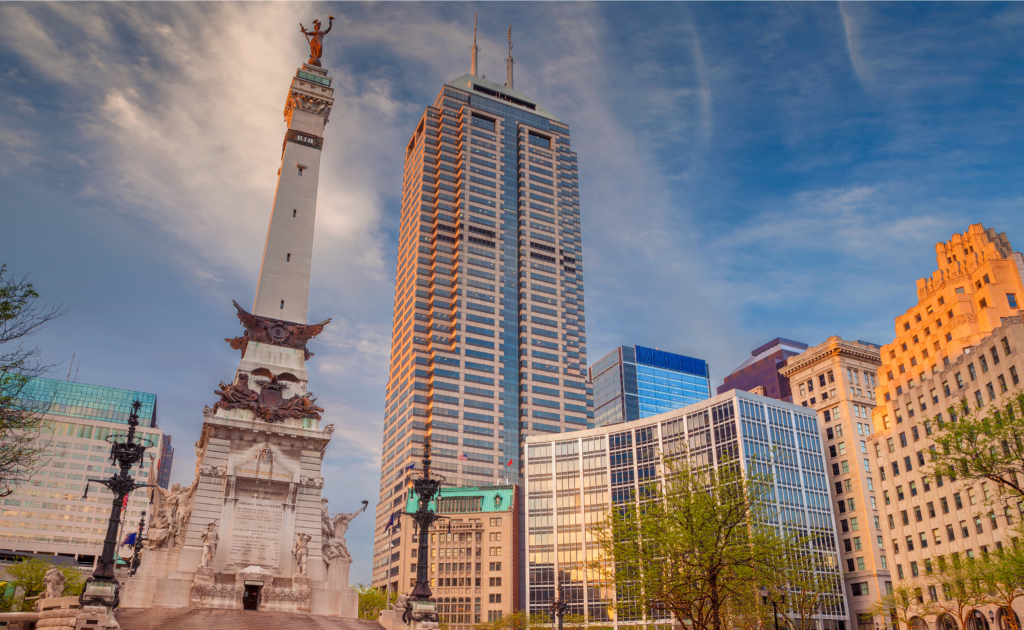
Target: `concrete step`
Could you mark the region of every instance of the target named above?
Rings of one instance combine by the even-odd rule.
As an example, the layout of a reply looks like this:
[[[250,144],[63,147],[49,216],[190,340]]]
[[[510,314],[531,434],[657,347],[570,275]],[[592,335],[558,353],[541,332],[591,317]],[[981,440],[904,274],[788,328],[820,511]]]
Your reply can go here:
[[[114,614],[122,630],[280,630],[287,628],[297,630],[383,630],[376,621],[318,616],[312,614],[237,610],[199,609],[178,608],[124,609],[118,608]]]

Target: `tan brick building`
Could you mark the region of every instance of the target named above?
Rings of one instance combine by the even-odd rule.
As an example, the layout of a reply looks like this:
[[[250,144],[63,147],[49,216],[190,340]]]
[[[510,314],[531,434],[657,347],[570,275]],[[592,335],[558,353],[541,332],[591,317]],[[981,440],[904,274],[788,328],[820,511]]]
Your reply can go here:
[[[891,551],[892,581],[917,579],[927,600],[942,596],[925,583],[936,557],[955,553],[973,557],[1000,547],[1019,515],[987,506],[985,500],[996,491],[988,484],[967,484],[924,474],[935,426],[950,419],[948,408],[965,399],[974,407],[988,405],[1018,385],[1024,363],[1018,350],[1024,343],[1019,301],[1024,297],[1024,256],[1013,250],[1006,236],[973,224],[968,231],[936,246],[938,269],[931,278],[918,280],[918,304],[895,319],[896,340],[882,347],[877,402],[873,417],[876,431],[869,443],[873,467],[881,483],[881,508],[885,513],[886,544]],[[923,621],[931,627],[938,622],[930,618]]]
[[[511,485],[476,487],[442,488],[430,507],[446,518],[439,521],[430,529],[429,585],[437,602],[441,620],[452,630],[470,630],[472,625],[496,619],[516,609],[518,597],[518,487]],[[411,518],[395,516],[395,523],[401,523],[383,537],[391,547],[391,563],[381,569],[391,575],[389,587],[394,592],[410,592],[415,583],[418,541]],[[415,512],[418,500],[410,489],[406,494],[405,512]]]
[[[790,358],[780,374],[789,380],[795,403],[815,409],[819,418],[826,468],[830,478],[830,492],[835,505],[837,545],[841,558],[846,592],[850,606],[850,620],[854,627],[870,630],[874,622],[869,611],[889,580],[891,557],[887,555],[883,534],[884,514],[881,510],[879,480],[869,457],[868,441],[873,432],[871,413],[875,406],[874,393],[880,363],[879,346],[861,341],[850,341],[834,336],[800,354]]]

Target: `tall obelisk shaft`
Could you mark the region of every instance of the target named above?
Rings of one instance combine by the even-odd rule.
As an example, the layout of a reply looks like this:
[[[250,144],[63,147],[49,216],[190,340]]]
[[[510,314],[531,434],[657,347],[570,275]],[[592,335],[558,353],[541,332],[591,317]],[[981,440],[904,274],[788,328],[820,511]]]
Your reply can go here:
[[[305,64],[293,76],[283,115],[288,126],[283,145],[281,168],[263,257],[254,306],[254,315],[297,323],[306,323],[319,173],[324,130],[333,104],[333,90],[325,69]]]

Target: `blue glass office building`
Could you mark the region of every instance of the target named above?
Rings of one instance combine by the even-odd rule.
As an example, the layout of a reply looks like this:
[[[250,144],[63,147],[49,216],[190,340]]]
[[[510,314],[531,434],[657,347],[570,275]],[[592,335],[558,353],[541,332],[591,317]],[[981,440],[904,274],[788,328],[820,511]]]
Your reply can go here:
[[[641,419],[690,405],[708,399],[710,395],[709,367],[704,360],[640,346],[621,346],[595,363],[589,370],[589,377],[594,389],[595,427]]]

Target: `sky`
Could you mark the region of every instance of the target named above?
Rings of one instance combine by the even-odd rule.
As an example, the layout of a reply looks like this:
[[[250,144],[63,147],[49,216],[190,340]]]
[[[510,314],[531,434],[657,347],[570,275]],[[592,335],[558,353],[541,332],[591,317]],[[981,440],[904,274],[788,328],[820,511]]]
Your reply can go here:
[[[915,281],[936,269],[934,245],[976,222],[1006,233],[1019,251],[1024,240],[1024,67],[1020,44],[1024,5],[975,3],[344,3],[0,4],[0,261],[14,277],[29,274],[44,302],[66,305],[69,313],[36,336],[55,377],[158,394],[158,421],[177,446],[172,481],[191,482],[203,405],[212,404],[219,381],[232,379],[240,357],[223,340],[242,333],[231,300],[248,307],[253,299],[280,160],[284,102],[291,76],[309,53],[298,24],[335,15],[322,63],[334,79],[336,101],[326,130],[317,210],[309,320],[334,319],[311,345],[310,387],[336,429],[325,459],[325,495],[336,512],[377,498],[384,395],[388,370],[404,148],[420,117],[444,84],[468,71],[474,12],[480,12],[480,72],[503,82],[506,28],[512,24],[517,87],[569,125],[579,167],[588,353],[591,364],[618,345],[644,345],[707,359],[714,387],[760,344],[780,336],[816,345],[832,335],[884,344],[894,338],[893,319],[916,303]],[[364,515],[349,528],[353,583],[370,581],[373,519]]]

